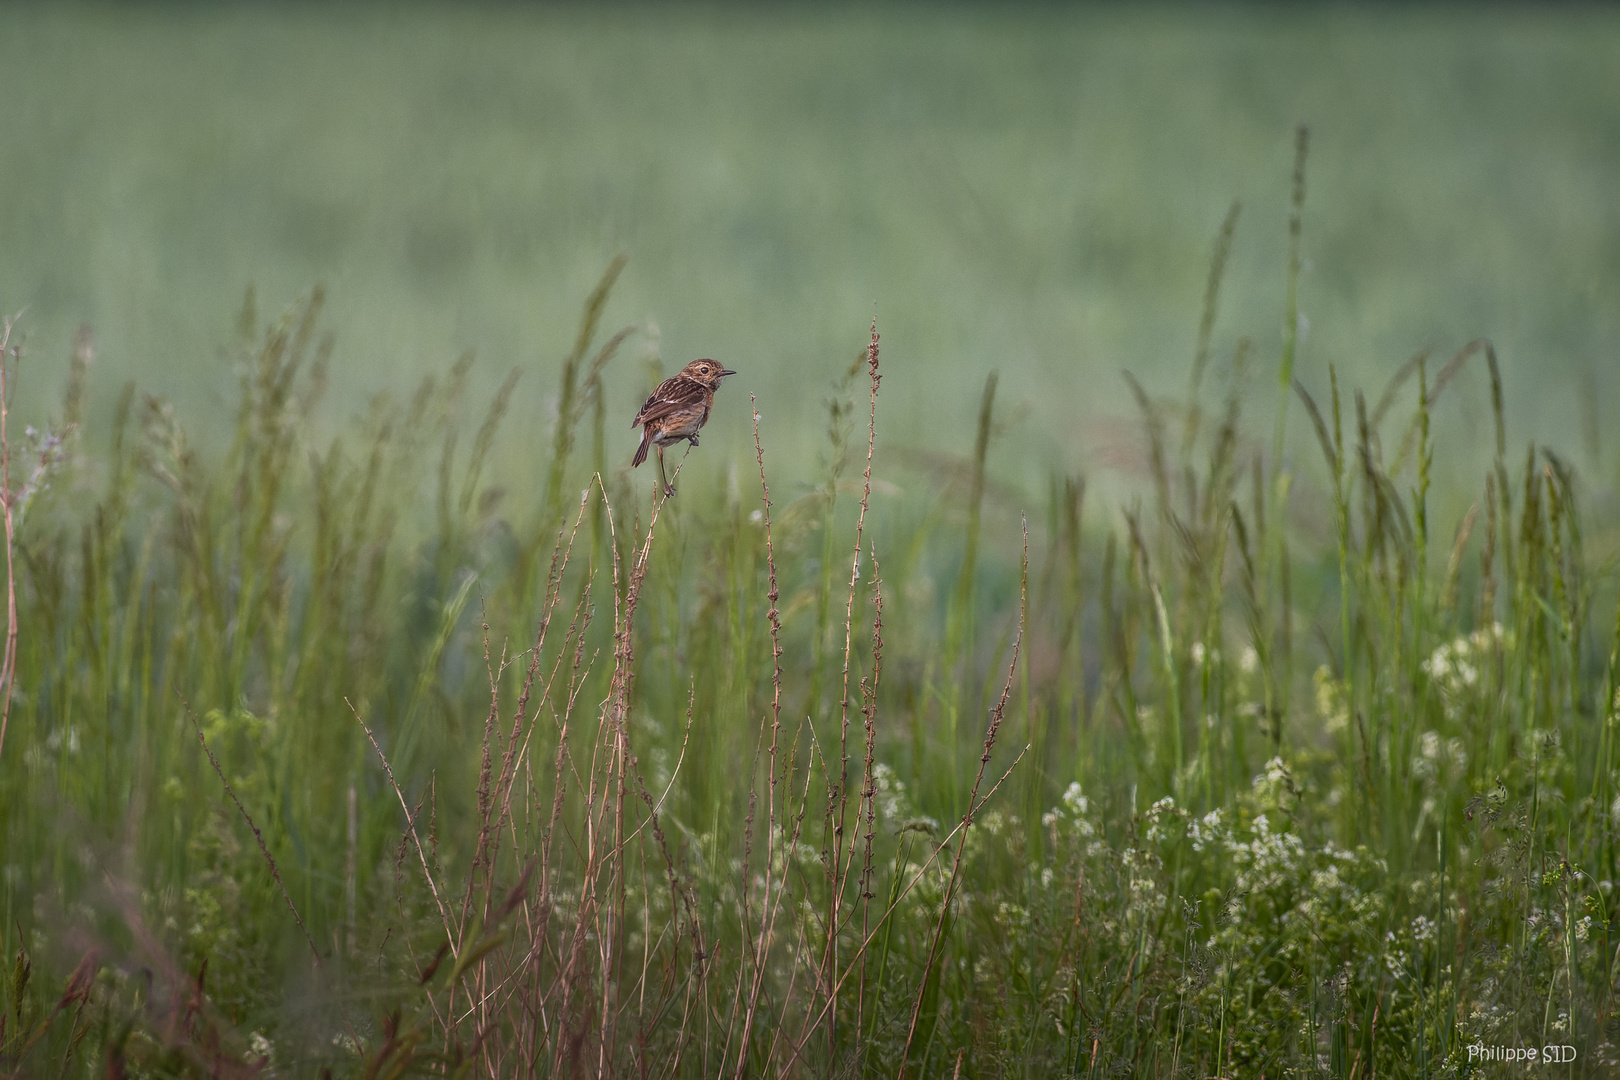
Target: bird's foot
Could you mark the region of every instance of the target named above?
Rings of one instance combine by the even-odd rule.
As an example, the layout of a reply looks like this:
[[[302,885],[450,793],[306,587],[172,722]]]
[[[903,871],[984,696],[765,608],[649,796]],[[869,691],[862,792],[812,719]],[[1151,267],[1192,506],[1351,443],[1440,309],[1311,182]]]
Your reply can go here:
[[[698,436],[694,434],[688,437],[688,441],[692,447],[698,446]]]
[[[664,489],[665,498],[673,497],[677,492],[674,487],[666,483]]]

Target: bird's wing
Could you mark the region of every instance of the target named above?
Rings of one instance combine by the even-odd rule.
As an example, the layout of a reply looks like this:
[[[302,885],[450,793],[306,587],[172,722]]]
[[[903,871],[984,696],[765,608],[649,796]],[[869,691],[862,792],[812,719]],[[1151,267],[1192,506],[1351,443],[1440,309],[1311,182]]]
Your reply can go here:
[[[702,384],[693,379],[677,376],[666,380],[657,387],[641,408],[632,422],[632,427],[645,425],[704,402],[708,391]]]

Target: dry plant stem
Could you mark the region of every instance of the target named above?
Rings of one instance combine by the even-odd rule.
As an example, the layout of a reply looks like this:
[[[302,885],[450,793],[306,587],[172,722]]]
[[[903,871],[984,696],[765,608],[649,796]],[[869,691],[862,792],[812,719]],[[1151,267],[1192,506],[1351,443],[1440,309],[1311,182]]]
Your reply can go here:
[[[909,1061],[909,1052],[915,1036],[929,975],[939,955],[946,922],[960,871],[968,828],[972,823],[977,793],[990,758],[1012,688],[1025,629],[1021,621],[1015,640],[1007,677],[1002,694],[991,715],[980,763],[970,797],[951,872],[948,878],[939,916],[925,962],[917,998],[913,1006],[905,1045],[902,1051],[897,1080],[903,1080]],[[1028,529],[1026,519],[1023,524],[1023,551],[1021,563],[1020,614],[1027,609]]]
[[[625,840],[626,845],[649,822],[664,859],[667,878],[671,894],[671,912],[675,912],[677,903],[681,904],[687,912],[689,924],[696,928],[695,904],[688,893],[681,890],[674,861],[659,822],[658,815],[672,788],[685,754],[691,731],[693,706],[695,702],[695,684],[689,694],[686,729],[679,758],[672,772],[668,786],[656,805],[652,801],[638,769],[636,776],[640,795],[649,809],[649,819]],[[644,952],[642,979],[643,996],[648,962]]]
[[[518,846],[517,821],[511,809],[511,799],[521,770],[526,770],[529,765],[528,751],[534,727],[532,720],[526,728],[522,723],[527,714],[527,704],[536,674],[545,631],[544,625],[538,635],[514,717],[495,803],[499,808],[499,817],[492,833],[493,843],[490,860],[492,866],[498,856],[502,822],[510,830],[514,849]],[[570,623],[564,642],[543,692],[547,697],[567,653],[567,642],[573,640],[576,633],[582,636],[590,622],[588,610],[576,609],[575,617]],[[560,770],[554,782],[560,785],[562,780]],[[492,896],[486,891],[486,911]],[[542,882],[540,895],[544,896],[544,886]]]
[[[618,593],[619,569],[615,544],[614,580],[615,666],[601,714],[601,735],[596,745],[587,797],[587,853],[572,941],[567,951],[568,958],[558,978],[563,991],[558,1011],[560,1022],[566,1025],[574,989],[587,949],[594,939],[602,974],[598,1040],[598,1072],[605,1076],[610,1070],[607,1056],[613,1043],[616,1012],[610,1005],[611,981],[621,942],[618,933],[623,904],[622,847],[625,787],[630,760],[627,723],[628,703],[633,681],[633,619],[646,573],[659,515],[668,496],[655,497],[652,515],[640,548],[634,555],[623,600]],[[566,1038],[557,1040],[551,1071],[562,1072]],[[604,922],[598,883],[606,871],[606,894],[611,905]],[[607,750],[607,769],[599,789],[595,762]],[[599,843],[597,838],[608,836],[608,813],[612,813],[613,844]]]
[[[526,963],[533,965],[532,972],[536,981],[532,991],[543,1005],[545,1001],[538,988],[539,970],[537,964],[543,944],[547,941],[553,907],[551,893],[554,841],[566,793],[564,766],[566,762],[580,787],[585,787],[569,751],[570,718],[573,714],[575,692],[572,686],[564,715],[554,717],[558,727],[558,744],[554,762],[553,785],[553,799],[550,815],[542,833],[540,870],[541,878],[538,894],[539,927],[531,936],[533,943]],[[578,626],[574,668],[576,677],[582,661],[583,636],[589,621],[589,612],[586,607],[587,595],[582,596],[569,630],[569,638],[574,639]],[[550,691],[567,650],[563,649],[560,653],[543,695],[544,700],[550,702]]]
[[[622,807],[619,814],[618,840],[612,857],[620,862],[621,910],[618,917],[621,924],[623,919],[623,887],[622,862],[624,849],[649,823],[664,860],[667,880],[671,891],[671,912],[676,912],[678,905],[684,909],[693,932],[694,957],[699,964],[704,959],[694,899],[687,890],[681,890],[674,860],[659,821],[659,815],[679,773],[690,737],[695,700],[695,683],[690,690],[686,716],[687,722],[680,753],[665,790],[655,806],[647,789],[635,755],[629,752],[626,704],[620,716],[620,732],[625,742],[624,775],[633,773],[638,793],[649,811],[649,817],[628,834],[624,834]],[[626,634],[632,630],[628,622],[633,614],[633,608],[626,612]],[[616,536],[610,510],[608,522],[610,534]],[[646,973],[645,957],[641,979],[644,988]],[[633,583],[639,595],[641,581],[638,577]],[[627,668],[632,665],[633,657],[627,658]],[[622,952],[615,958],[622,963]],[[650,522],[648,540],[649,545],[651,540]],[[645,862],[643,858],[643,873],[645,873]],[[645,563],[643,558],[643,575]]]
[[[460,920],[463,927],[467,926],[480,868],[485,868],[487,880],[493,883],[493,860],[486,866],[490,841],[492,752],[499,712],[498,677],[491,660],[487,611],[481,601],[481,621],[483,649],[490,690],[491,702],[484,727],[479,780],[476,796],[481,827],[465,891]],[[505,667],[504,650],[501,667]]]
[[[875,724],[877,691],[881,673],[882,643],[882,616],[883,602],[879,563],[874,544],[869,551],[873,566],[874,618],[872,632],[872,673],[870,679],[861,679],[865,733],[864,783],[861,795],[866,817],[863,869],[857,898],[862,906],[862,937],[869,931],[872,871],[875,823]],[[857,1040],[859,1036],[863,1016],[866,984],[865,950],[861,954],[862,976],[857,984]],[[858,828],[860,811],[858,806],[857,823]]]
[[[840,730],[840,769],[838,783],[837,817],[833,828],[832,887],[828,907],[826,944],[819,980],[830,995],[832,988],[832,977],[838,969],[838,931],[844,892],[857,845],[850,842],[846,859],[843,841],[847,816],[849,699],[854,601],[859,578],[864,522],[870,500],[872,463],[875,445],[875,412],[879,387],[879,336],[874,315],[867,355],[870,377],[869,436],[862,497],[856,525],[851,573],[847,594],[842,679]],[[835,1051],[837,1013],[834,1009],[828,1026],[829,1056]],[[862,791],[871,785],[870,754]]]
[[[0,508],[3,512],[6,544],[7,592],[8,627],[3,660],[0,664],[0,731],[0,755],[3,751],[16,678],[16,656],[19,630],[15,575],[13,496],[9,481],[10,452],[7,425],[12,384],[7,380],[6,361],[8,353],[20,367],[20,349],[9,344],[15,319],[8,317],[0,328]]]
[[[767,920],[762,929],[762,940],[771,941],[783,904],[790,896],[785,881],[791,867],[790,856],[799,843],[808,807],[814,760],[820,755],[824,772],[826,768],[825,756],[821,755],[814,729],[807,719],[797,727],[787,755],[788,764],[783,779],[791,779],[791,770],[796,759],[800,733],[808,734],[810,762],[804,773],[798,812],[794,817],[792,832],[784,831],[782,850],[784,865],[775,896],[769,904]],[[796,1044],[796,1055],[803,1048],[819,1023],[831,1008],[832,998],[826,998],[822,1012],[807,1016]],[[789,998],[801,966],[808,966],[809,948],[805,940],[805,924],[802,920],[793,924],[798,930],[802,959],[795,957],[789,987]],[[781,1038],[785,1028],[778,1023],[766,1061],[774,1056],[776,1044]],[[791,807],[792,785],[787,785],[783,802],[784,812]],[[800,876],[804,895],[808,895],[809,887],[801,869]]]
[[[770,631],[773,665],[772,675],[771,734],[768,761],[770,773],[767,796],[767,833],[763,880],[762,915],[754,948],[754,965],[741,1038],[742,1049],[737,1056],[735,1075],[741,1078],[747,1061],[746,1048],[750,1039],[766,969],[764,954],[767,946],[770,922],[769,914],[774,863],[778,782],[777,763],[781,722],[782,674],[781,659],[779,597],[771,524],[771,503],[764,465],[757,400],[751,395],[751,406],[756,454],[761,484],[769,586],[767,597],[769,604],[767,615]],[[745,864],[743,870],[745,881],[750,868]],[[752,798],[754,780],[751,774],[750,792]]]
[[[489,629],[486,610],[482,621],[484,658],[489,681],[491,705],[486,718],[477,796],[481,826],[478,844],[468,876],[461,913],[461,923],[464,935],[468,927],[473,898],[477,890],[478,872],[483,868],[488,889],[493,890],[495,859],[490,843],[491,819],[491,754],[498,731],[499,700],[498,683],[508,663],[504,647],[498,667],[492,662],[489,645]],[[471,973],[473,986],[468,990],[470,1005],[465,1019],[481,1011],[493,992],[486,987],[487,963],[479,961],[476,972]],[[458,985],[451,982],[446,1011],[453,1014]],[[487,900],[476,924],[481,928],[490,915],[491,905]],[[479,1024],[480,1040],[484,1025]]]
[[[564,778],[564,762],[568,762],[577,781],[584,787],[569,751],[570,719],[573,715],[571,694],[569,706],[558,722],[559,730],[554,766],[553,800],[549,819],[543,832],[541,859],[541,881],[538,901],[540,920],[529,961],[535,981],[532,990],[538,1001],[538,1008],[543,1018],[545,1005],[553,991],[549,989],[542,995],[539,990],[539,948],[549,937],[550,921],[554,906],[551,899],[552,871],[554,864],[554,843],[563,808],[566,789]],[[559,1026],[564,1018],[559,1017]]]
[[[673,789],[674,784],[680,773],[689,744],[695,700],[695,682],[689,691],[689,700],[682,743],[668,781],[663,792],[655,803],[646,789],[642,775],[637,771],[637,778],[644,803],[648,806],[650,817],[625,836],[620,846],[625,848],[651,824],[655,835],[661,836],[661,830],[657,819]]]
[[[587,508],[590,491],[588,486],[582,493],[579,508],[565,548],[560,531],[554,548],[541,621],[512,723],[511,733],[495,784],[493,802],[489,797],[489,741],[493,735],[498,705],[498,672],[490,670],[491,709],[486,726],[485,755],[480,793],[481,807],[481,828],[473,866],[475,871],[481,865],[486,867],[485,912],[493,902],[494,876],[502,824],[511,821],[511,796],[533,726],[524,727],[527,705],[552,617],[561,600],[561,582],[571,557],[572,549]],[[486,667],[489,663],[487,621],[484,625]],[[471,899],[473,880],[469,878],[467,902]],[[463,921],[465,925],[467,906],[464,902]],[[545,695],[549,699],[550,681]]]
[[[453,929],[414,827],[414,816],[406,809],[410,837],[415,841],[427,881],[439,905],[454,959],[473,943],[465,939],[473,927],[483,927],[492,909],[495,873],[502,827],[512,822],[511,797],[527,748],[532,725],[524,726],[528,704],[552,618],[561,599],[561,584],[589,501],[589,487],[582,494],[579,511],[565,542],[561,527],[554,546],[540,625],[498,773],[492,770],[494,741],[498,737],[499,681],[509,662],[504,652],[497,666],[490,657],[487,620],[484,625],[485,660],[490,682],[491,706],[486,722],[478,792],[480,831],[464,897],[458,931]],[[491,1021],[487,1015],[490,1003],[517,980],[536,956],[531,955],[495,986],[487,985],[487,963],[481,960],[476,971],[470,972],[469,1003],[463,1016],[454,1018],[457,986],[451,985],[446,1017],[433,1003],[447,1041],[458,1024],[477,1016],[475,1045],[482,1047],[486,1066],[498,1072],[498,1063],[490,1056],[500,1049],[483,1038]],[[479,870],[484,872],[485,898],[481,918],[472,918],[472,902],[479,883]],[[389,764],[369,727],[366,732],[383,763],[403,808],[405,804]],[[567,649],[560,653],[544,690],[547,699]],[[569,629],[569,637],[584,636],[578,611]],[[543,941],[549,909],[542,903],[541,934],[530,941]],[[560,767],[556,780],[560,798],[563,787]],[[531,879],[526,870],[523,881]]]
[[[909,881],[894,893],[893,899],[859,945],[856,958],[845,969],[835,986],[835,994],[856,971],[867,950],[893,914],[899,909],[900,904],[927,874],[939,856],[966,827],[977,810],[987,804],[1021,762],[1030,747],[1026,745],[977,803],[972,812],[959,821],[928,857]],[[786,1075],[798,1059],[818,1023],[832,1005],[829,998],[821,1012],[808,1022],[788,1061],[778,1071],[778,1075]]]
[[[407,828],[419,856],[425,878],[440,912],[447,939],[451,943],[452,958],[459,960],[458,936],[453,927],[450,916],[439,893],[415,824],[416,820],[392,771],[391,765],[371,729],[366,724],[353,703],[345,696],[345,701],[376,751],[406,817]]]

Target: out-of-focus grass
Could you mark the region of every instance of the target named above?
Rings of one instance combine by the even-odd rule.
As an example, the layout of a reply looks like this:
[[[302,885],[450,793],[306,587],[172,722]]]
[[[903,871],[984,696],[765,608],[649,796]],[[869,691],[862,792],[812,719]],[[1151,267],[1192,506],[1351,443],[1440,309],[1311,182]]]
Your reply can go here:
[[[32,480],[21,534],[21,670],[0,767],[0,950],[15,957],[0,1066],[30,1075],[238,1075],[266,1065],[291,1074],[936,1076],[960,1062],[974,1075],[1458,1075],[1474,1046],[1576,1046],[1575,1076],[1613,1071],[1620,688],[1609,512],[1556,448],[1518,445],[1496,349],[1483,338],[1402,368],[1378,394],[1287,372],[1287,356],[1212,350],[1201,390],[1176,403],[1139,393],[1147,483],[1121,506],[1056,472],[1023,522],[989,475],[1004,407],[994,374],[983,383],[965,462],[920,459],[928,485],[902,498],[871,494],[881,372],[876,332],[857,361],[826,368],[817,485],[790,495],[773,475],[775,423],[732,393],[716,404],[758,427],[754,476],[704,447],[682,466],[677,500],[647,501],[644,477],[606,459],[603,383],[624,341],[604,320],[617,261],[588,299],[558,384],[558,421],[540,433],[515,428],[505,390],[480,403],[463,358],[406,394],[385,392],[329,441],[317,429],[331,352],[318,293],[268,321],[249,308],[239,318],[233,439],[211,453],[169,402],[122,392],[110,435],[74,429],[42,455],[33,435],[15,447]],[[1483,448],[1436,442],[1433,419],[1467,386],[1491,402]],[[1436,459],[1477,452],[1491,464],[1456,516],[1433,498]],[[1293,426],[1317,453],[1296,465],[1262,449]],[[82,360],[70,366],[66,420],[97,396]],[[1269,373],[1270,405],[1246,406],[1244,365]]]
[[[344,344],[331,377],[339,405],[354,408],[381,380],[406,384],[473,346],[489,390],[511,364],[553,363],[577,302],[615,251],[634,256],[615,296],[623,320],[653,319],[671,360],[715,353],[737,368],[768,410],[797,402],[810,371],[844,354],[846,330],[879,308],[889,332],[894,444],[949,448],[988,367],[1001,369],[1003,401],[1033,408],[1022,452],[1001,464],[1007,478],[1037,484],[1049,466],[1092,471],[1111,451],[1095,420],[1131,410],[1123,368],[1159,394],[1180,386],[1210,237],[1233,197],[1250,207],[1231,262],[1232,300],[1215,332],[1224,348],[1242,331],[1269,349],[1279,334],[1288,130],[1303,118],[1318,134],[1301,308],[1310,322],[1301,369],[1319,373],[1327,361],[1366,384],[1421,346],[1491,335],[1526,433],[1559,433],[1592,394],[1609,395],[1620,298],[1620,216],[1611,192],[1620,164],[1620,16],[1608,9],[1181,8],[1031,9],[434,7],[26,8],[1,10],[0,303],[30,310],[33,341],[54,350],[83,319],[96,329],[107,384],[129,376],[184,403],[227,402],[230,384],[216,359],[245,286],[277,304],[322,280],[335,298],[330,323]],[[607,375],[612,412],[632,411],[644,386],[632,365]],[[529,380],[514,407],[519,418],[544,415],[549,382]],[[745,461],[742,431],[714,431],[714,445]],[[1478,432],[1486,406],[1476,395],[1463,411]],[[1468,421],[1438,417],[1448,435]]]

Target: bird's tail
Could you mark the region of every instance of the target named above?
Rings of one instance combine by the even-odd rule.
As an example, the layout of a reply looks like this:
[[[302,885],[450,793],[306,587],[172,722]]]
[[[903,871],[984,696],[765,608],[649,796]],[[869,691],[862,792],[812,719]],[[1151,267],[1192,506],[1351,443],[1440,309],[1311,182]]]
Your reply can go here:
[[[638,466],[646,460],[650,441],[650,437],[644,437],[635,454],[632,461],[632,467]]]

